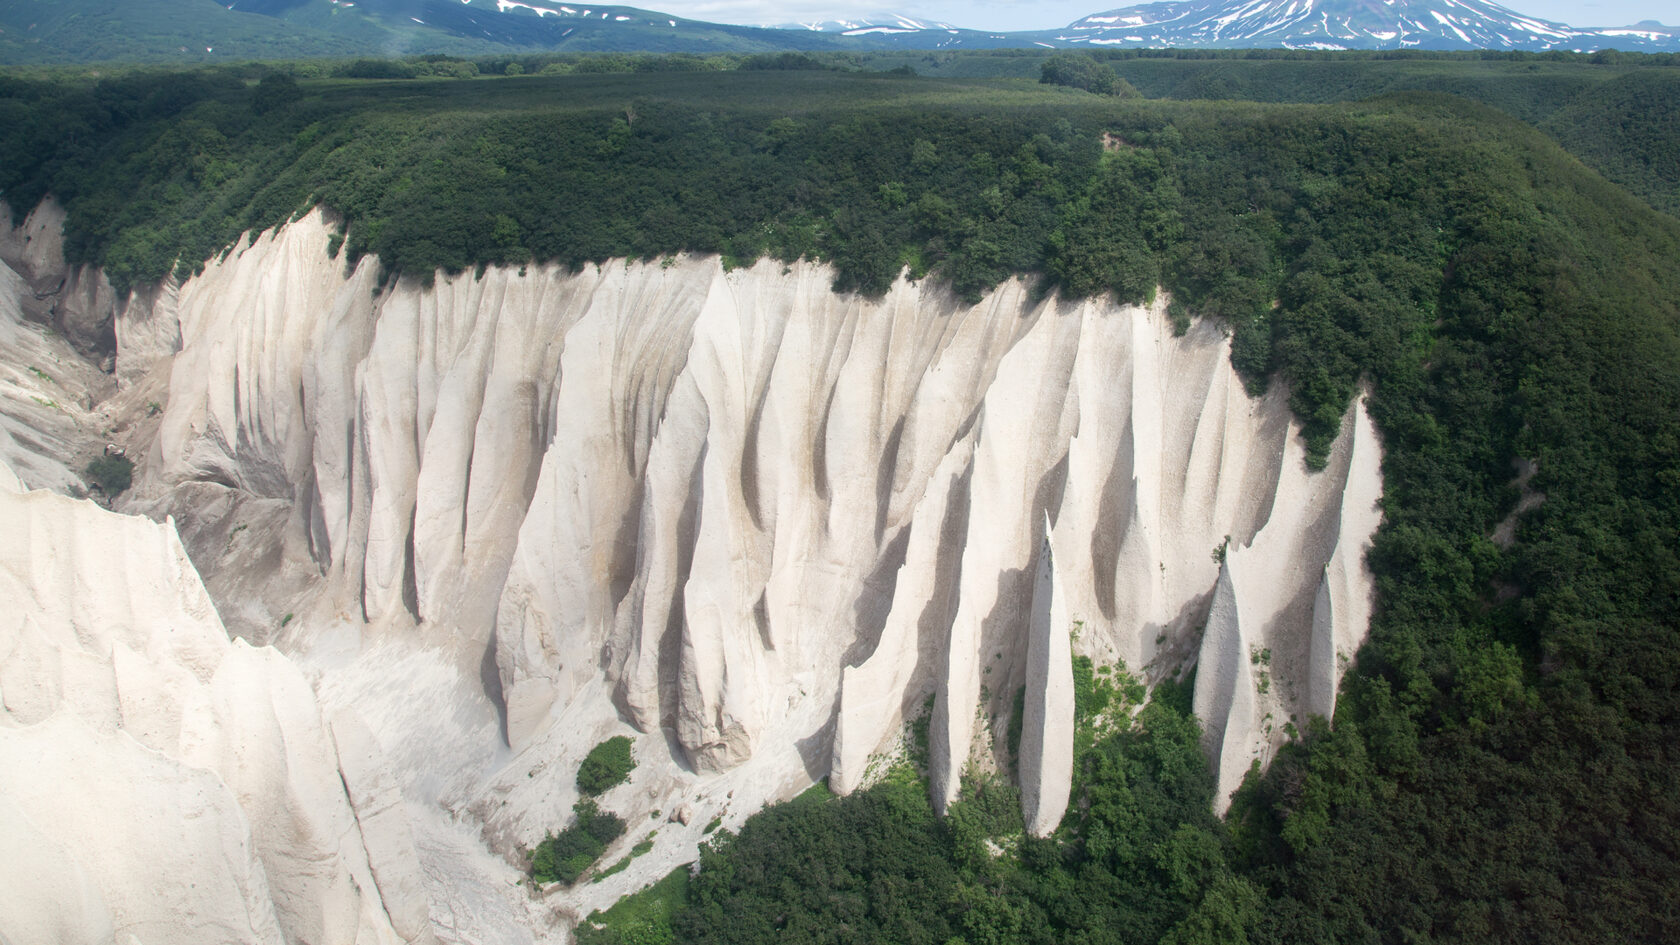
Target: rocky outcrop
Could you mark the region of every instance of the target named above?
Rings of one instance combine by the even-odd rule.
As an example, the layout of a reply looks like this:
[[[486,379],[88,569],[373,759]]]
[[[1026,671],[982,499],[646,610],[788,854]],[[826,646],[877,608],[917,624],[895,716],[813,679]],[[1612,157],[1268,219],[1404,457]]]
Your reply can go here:
[[[4,869],[7,880],[0,894],[0,933],[10,942],[101,943],[122,942],[249,943],[283,945],[283,938],[263,865],[253,848],[248,821],[229,787],[215,774],[155,753],[125,734],[102,732],[75,714],[64,713],[23,729],[0,728],[0,788],[8,802],[0,808],[0,836],[6,836]]]
[[[901,280],[878,300],[834,293],[825,266],[768,262],[730,272],[709,256],[564,268],[501,268],[381,284],[376,261],[331,258],[332,223],[318,212],[237,245],[193,278],[132,295],[114,316],[118,376],[132,403],[156,384],[162,415],[133,431],[140,476],[127,507],[174,520],[230,632],[257,643],[272,640],[305,668],[332,725],[291,718],[243,720],[336,747],[341,760],[378,747],[382,765],[344,763],[335,824],[357,835],[395,935],[427,925],[470,939],[507,882],[444,826],[402,827],[417,808],[471,821],[506,862],[551,829],[575,798],[576,763],[602,737],[634,734],[638,773],[606,800],[633,823],[654,810],[686,810],[626,872],[558,897],[585,912],[686,860],[714,818],[729,825],[825,776],[841,792],[866,784],[901,751],[907,726],[925,711],[935,803],[955,799],[965,771],[1008,767],[1003,723],[1019,691],[1025,707],[1019,771],[1030,829],[1047,833],[1066,810],[1073,737],[1070,660],[1077,654],[1155,680],[1200,661],[1195,697],[1225,796],[1255,758],[1268,759],[1290,718],[1332,711],[1336,684],[1368,621],[1370,585],[1362,550],[1378,519],[1379,455],[1368,417],[1355,405],[1326,470],[1308,471],[1283,390],[1252,399],[1230,367],[1228,340],[1211,321],[1175,333],[1161,299],[1143,308],[1041,297],[1014,281],[967,307],[936,286]],[[296,706],[295,687],[269,657],[238,656],[247,687]],[[412,851],[423,865],[419,878],[396,867]],[[308,896],[344,903],[329,882]]]
[[[55,329],[79,350],[99,361],[116,353],[113,319],[120,300],[98,267],[66,264],[63,254],[63,226],[66,213],[51,197],[32,210],[20,226],[0,225],[0,262],[24,279],[28,286],[27,292],[14,297],[27,307],[32,318]],[[0,222],[10,223],[12,209],[0,200]]]
[[[1018,763],[1025,827],[1032,836],[1047,836],[1058,827],[1069,803],[1074,757],[1075,699],[1070,632],[1074,628],[1056,578],[1049,522],[1045,525],[1046,537],[1040,549],[1029,628],[1021,742]]]
[[[997,733],[982,723],[998,715],[1003,694],[1026,685],[1022,780],[1030,804],[1045,772],[1035,766],[1040,724],[1053,725],[1058,753],[1072,738],[1062,715],[1039,715],[1054,694],[1032,667],[1037,634],[1028,632],[1026,615],[1034,612],[1035,517],[1053,517],[1055,590],[1063,595],[1077,650],[1102,664],[1120,662],[1151,677],[1221,651],[1216,620],[1199,640],[1226,546],[1241,548],[1264,536],[1273,561],[1289,562],[1248,606],[1284,636],[1305,641],[1312,615],[1298,606],[1280,616],[1278,601],[1310,600],[1327,565],[1340,547],[1339,574],[1355,576],[1356,585],[1344,585],[1351,611],[1339,632],[1362,636],[1368,587],[1359,548],[1376,525],[1377,465],[1347,463],[1344,446],[1324,473],[1309,473],[1282,392],[1250,400],[1229,365],[1226,342],[1213,325],[1201,324],[1174,336],[1160,311],[1105,311],[1098,305],[1062,306],[1045,304],[1034,327],[1004,356],[978,413],[962,502],[964,524],[944,553],[956,557],[957,607],[934,620],[936,662],[910,692],[936,692],[931,740],[937,801],[954,799],[963,769],[989,763]],[[872,656],[860,673],[847,672],[836,741],[848,764],[837,765],[837,785],[849,789],[856,760],[895,736],[912,699],[882,711],[882,700],[853,690],[872,683]],[[1342,507],[1344,497],[1365,516],[1348,520],[1349,539],[1340,545],[1296,524],[1303,508]],[[1293,688],[1321,670],[1339,679],[1342,666],[1334,656],[1316,665],[1302,649],[1273,670]],[[1195,711],[1223,731],[1236,692],[1201,683]],[[883,637],[881,673],[908,661],[901,637]],[[1245,744],[1233,770],[1245,770],[1254,752]],[[1267,731],[1273,748],[1284,736],[1281,720]],[[905,599],[916,612],[935,594]],[[1058,799],[1040,808],[1059,814]],[[1225,743],[1209,740],[1217,755]]]
[[[1279,482],[1279,500],[1267,526],[1250,541],[1227,549],[1202,640],[1194,702],[1217,778],[1216,806],[1222,812],[1254,760],[1266,764],[1278,747],[1313,714],[1332,718],[1339,681],[1366,633],[1371,609],[1371,581],[1363,559],[1380,518],[1380,457],[1371,420],[1362,410],[1349,413],[1323,473],[1307,474],[1296,455],[1287,455]],[[1313,490],[1314,479],[1340,480],[1345,484],[1335,491]],[[1285,446],[1286,455],[1299,452],[1298,441],[1293,437]]]
[[[0,459],[30,486],[68,492],[85,489],[79,473],[88,461],[100,455],[106,442],[98,436],[103,424],[94,405],[109,394],[113,384],[48,326],[27,318],[25,303],[33,297],[29,283],[8,265],[0,261]]]
[[[0,828],[16,841],[0,847],[0,872],[8,877],[0,933],[9,941],[159,942],[372,943],[401,941],[391,925],[339,769],[339,760],[308,681],[277,651],[230,642],[171,525],[114,513],[46,491],[27,491],[9,469],[0,469],[0,597],[9,602],[0,624],[0,794],[7,798]],[[413,867],[385,861],[393,875]],[[378,765],[377,757],[362,756],[360,766]]]

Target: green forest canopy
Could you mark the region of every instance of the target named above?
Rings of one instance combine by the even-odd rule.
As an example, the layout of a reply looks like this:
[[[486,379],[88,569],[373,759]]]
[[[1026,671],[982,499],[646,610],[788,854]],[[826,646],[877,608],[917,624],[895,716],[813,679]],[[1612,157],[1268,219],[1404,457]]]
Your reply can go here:
[[[395,278],[495,263],[571,265],[689,251],[830,261],[839,291],[881,292],[905,267],[972,300],[1012,274],[1034,275],[1045,290],[1139,300],[1164,285],[1180,317],[1219,317],[1234,335],[1233,360],[1253,385],[1286,381],[1313,454],[1321,456],[1349,399],[1363,382],[1384,440],[1384,521],[1372,554],[1379,608],[1331,728],[1317,725],[1244,789],[1224,823],[1205,815],[1211,790],[1182,697],[1168,686],[1129,728],[1092,739],[1080,758],[1082,801],[1055,839],[1015,840],[1006,783],[975,783],[954,817],[935,821],[908,773],[853,798],[775,807],[709,851],[680,908],[638,934],[728,941],[729,920],[760,915],[784,941],[940,940],[911,930],[910,915],[953,941],[1584,942],[1680,940],[1680,768],[1670,756],[1680,739],[1680,243],[1672,155],[1680,78],[1660,61],[1556,58],[1352,58],[1114,57],[1110,67],[1149,99],[1124,101],[1020,78],[941,79],[822,70],[586,73],[464,80],[265,79],[239,70],[48,82],[0,76],[0,192],[19,215],[49,193],[68,208],[67,252],[129,285],[192,269],[240,235],[321,202],[345,221],[347,256],[375,253]],[[1517,503],[1513,463],[1534,460],[1543,504],[1522,518],[1509,548],[1488,538]],[[834,826],[876,837],[899,857],[848,848]],[[833,864],[826,887],[785,881],[811,861]],[[1006,838],[1002,857],[985,853],[982,837]]]

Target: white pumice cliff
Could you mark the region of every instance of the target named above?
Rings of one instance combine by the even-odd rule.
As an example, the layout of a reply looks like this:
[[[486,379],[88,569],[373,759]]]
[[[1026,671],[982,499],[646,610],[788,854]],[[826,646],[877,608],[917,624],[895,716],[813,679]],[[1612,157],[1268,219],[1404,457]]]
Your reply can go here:
[[[275,942],[396,942],[402,925],[412,941],[426,938],[425,905],[406,878],[418,865],[401,854],[406,824],[358,823],[355,799],[347,794],[332,733],[303,674],[279,653],[230,640],[171,525],[119,514],[45,490],[28,491],[8,468],[0,469],[0,595],[10,607],[0,626],[0,796],[5,796],[3,928],[8,941]],[[371,750],[357,761],[378,764]]]
[[[908,723],[931,711],[929,765],[936,806],[953,801],[966,771],[1018,770],[1030,829],[1048,833],[1066,810],[1073,754],[1072,655],[1157,680],[1198,665],[1194,697],[1224,804],[1254,760],[1264,762],[1308,715],[1332,713],[1337,682],[1367,630],[1372,585],[1362,555],[1380,516],[1380,451],[1369,417],[1351,407],[1325,470],[1309,472],[1284,392],[1247,397],[1216,323],[1175,335],[1163,309],[1038,297],[1013,281],[970,308],[935,286],[900,281],[880,300],[833,293],[825,266],[768,262],[726,273],[715,258],[510,269],[380,285],[375,259],[350,267],[326,254],[332,228],[319,212],[245,242],[192,277],[113,301],[95,273],[76,273],[80,296],[47,313],[27,309],[44,282],[71,279],[56,251],[51,204],[0,239],[0,341],[13,365],[59,356],[88,397],[73,410],[42,408],[37,374],[0,376],[0,456],[28,486],[65,491],[105,440],[120,444],[139,465],[119,510],[173,521],[174,530],[39,492],[5,491],[6,515],[87,523],[33,526],[41,535],[143,532],[176,577],[154,588],[92,580],[85,593],[111,614],[152,611],[195,593],[194,654],[0,627],[40,668],[6,657],[0,751],[23,752],[46,731],[103,764],[198,784],[196,828],[244,852],[216,908],[249,901],[249,941],[533,941],[564,937],[566,924],[690,860],[714,816],[728,826],[824,777],[841,793],[864,787],[902,748]],[[657,828],[653,850],[602,883],[542,892],[515,885],[522,850],[565,823],[582,755],[611,734],[633,735],[639,767],[601,800],[632,826],[601,860],[609,865]],[[105,941],[122,919],[97,863],[73,859],[31,880],[105,906],[57,941]],[[0,830],[74,846],[66,812],[20,768],[3,787],[44,806]],[[123,678],[139,709],[58,705],[68,667]],[[114,378],[37,322],[69,319],[95,338],[110,313]],[[53,607],[56,576],[31,553],[6,557],[4,577]],[[189,716],[269,759],[255,768],[205,735],[181,742]],[[1025,707],[1019,760],[1004,737],[1018,689]],[[172,704],[189,677],[206,690],[204,711]],[[297,836],[315,841],[307,875],[295,874]],[[263,692],[264,714],[240,708]]]

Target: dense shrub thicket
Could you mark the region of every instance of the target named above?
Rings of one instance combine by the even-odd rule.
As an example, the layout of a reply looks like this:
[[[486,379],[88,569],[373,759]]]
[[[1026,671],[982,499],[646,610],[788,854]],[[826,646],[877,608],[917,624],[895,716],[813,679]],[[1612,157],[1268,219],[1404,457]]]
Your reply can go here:
[[[101,456],[90,462],[85,470],[85,478],[108,496],[114,496],[128,489],[132,481],[133,462],[124,456]]]
[[[1017,791],[999,776],[966,780],[960,801],[941,819],[930,808],[926,784],[909,767],[894,768],[876,787],[839,801],[818,790],[755,815],[737,835],[723,834],[707,848],[676,909],[648,909],[669,895],[662,887],[627,902],[625,909],[591,917],[581,936],[593,945],[639,942],[732,943],[852,943],[1175,942],[1235,942],[1260,905],[1260,890],[1230,870],[1223,827],[1211,814],[1212,781],[1178,688],[1168,684],[1134,719],[1136,688],[1102,671],[1082,686],[1080,724],[1086,734],[1074,803],[1058,837],[1044,841],[1024,836]]]
[[[587,755],[580,765],[576,780],[579,790],[586,795],[598,795],[627,779],[636,765],[631,749],[631,739],[625,736],[615,736],[596,745]]]
[[[531,876],[538,883],[573,883],[596,862],[609,844],[624,833],[626,825],[622,818],[599,809],[593,800],[586,798],[574,805],[575,821],[556,835],[551,833],[531,852]]]
[[[263,90],[223,74],[132,75],[63,86],[0,78],[0,193],[20,213],[51,192],[68,206],[67,252],[130,284],[191,268],[245,231],[323,202],[345,220],[348,257],[374,252],[397,275],[546,260],[572,265],[688,250],[830,261],[840,291],[881,292],[906,268],[972,299],[1011,274],[1034,274],[1046,290],[1139,299],[1164,285],[1180,316],[1217,317],[1232,334],[1234,362],[1255,387],[1282,378],[1317,457],[1361,384],[1384,439],[1384,521],[1370,558],[1380,592],[1370,640],[1344,685],[1333,728],[1321,722],[1243,790],[1224,824],[1209,817],[1206,772],[1180,696],[1158,698],[1129,725],[1092,726],[1081,746],[1081,803],[1056,839],[1011,841],[1006,785],[977,783],[950,819],[933,820],[915,786],[894,781],[851,799],[777,807],[711,850],[668,926],[687,940],[1053,942],[1579,942],[1680,940],[1680,770],[1672,756],[1680,738],[1680,221],[1651,209],[1673,199],[1665,158],[1666,69],[1519,57],[1497,81],[1468,81],[1499,62],[1428,60],[1427,84],[1479,90],[1504,111],[1433,92],[1404,92],[1338,105],[1125,101],[1022,79],[964,82],[815,72],[527,76],[514,80],[314,80]],[[1111,59],[1110,65],[1147,94],[1335,99],[1336,88],[1395,87],[1379,59]],[[1531,462],[1541,504],[1518,519],[1509,545],[1489,537],[1517,507],[1516,460]],[[1557,141],[1640,189],[1640,198],[1588,170]]]

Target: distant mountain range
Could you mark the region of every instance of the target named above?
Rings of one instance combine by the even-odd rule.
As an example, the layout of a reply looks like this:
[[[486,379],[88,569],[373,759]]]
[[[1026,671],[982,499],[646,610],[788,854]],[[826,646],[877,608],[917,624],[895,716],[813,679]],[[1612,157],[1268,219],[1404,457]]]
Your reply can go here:
[[[1680,50],[1680,29],[1651,22],[1628,27],[1580,29],[1522,14],[1486,0],[1168,0],[1113,10],[1084,17],[1057,34],[1060,40],[1115,46],[1244,48],[1269,47],[1329,49],[1402,49],[1594,50],[1612,47],[1625,50]]]
[[[638,8],[535,0],[230,0],[0,0],[0,63],[115,61],[189,61],[440,53],[467,55],[538,51],[735,52],[818,50],[1134,47],[1353,49],[1447,49],[1680,51],[1680,28],[1652,22],[1614,28],[1580,28],[1527,16],[1485,0],[1171,0],[1094,13],[1058,30],[986,32],[894,13],[765,27],[705,22]]]

